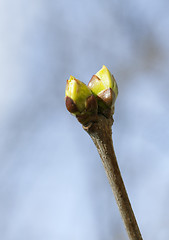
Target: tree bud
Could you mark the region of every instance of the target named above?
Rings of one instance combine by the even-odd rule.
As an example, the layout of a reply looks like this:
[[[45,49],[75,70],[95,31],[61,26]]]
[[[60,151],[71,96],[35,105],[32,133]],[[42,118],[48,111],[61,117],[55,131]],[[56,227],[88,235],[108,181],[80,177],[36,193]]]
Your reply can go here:
[[[97,113],[98,108],[96,99],[92,93],[92,92],[89,87],[88,87],[82,82],[72,76],[70,76],[69,80],[67,80],[65,95],[65,101],[67,110],[71,113],[76,116],[79,121],[83,124],[85,124],[94,119]]]

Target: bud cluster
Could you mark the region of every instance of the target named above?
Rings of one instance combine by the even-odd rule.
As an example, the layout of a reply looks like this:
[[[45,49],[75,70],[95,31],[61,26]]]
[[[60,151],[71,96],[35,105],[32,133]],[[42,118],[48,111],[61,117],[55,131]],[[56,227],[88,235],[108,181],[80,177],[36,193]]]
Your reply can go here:
[[[113,114],[115,101],[117,97],[118,93],[118,89],[117,84],[113,76],[107,68],[106,66],[103,66],[101,70],[94,75],[92,77],[87,86],[82,82],[72,76],[67,80],[65,96],[66,107],[69,112],[76,116],[79,121],[84,125],[96,120],[98,114],[102,114],[108,118]]]

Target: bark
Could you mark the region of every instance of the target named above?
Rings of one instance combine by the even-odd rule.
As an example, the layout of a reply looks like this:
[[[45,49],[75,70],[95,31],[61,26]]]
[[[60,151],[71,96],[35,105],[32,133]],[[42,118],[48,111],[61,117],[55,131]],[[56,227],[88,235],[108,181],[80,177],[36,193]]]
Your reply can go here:
[[[142,240],[142,238],[136,219],[129,200],[128,196],[120,171],[115,154],[113,146],[112,137],[112,129],[111,129],[113,122],[113,118],[111,117],[108,119],[103,116],[104,115],[99,115],[98,118],[97,122],[91,123],[89,126],[83,127],[88,133],[92,139],[97,148],[99,154],[102,160],[108,179],[112,189],[119,209],[127,232],[130,240]]]

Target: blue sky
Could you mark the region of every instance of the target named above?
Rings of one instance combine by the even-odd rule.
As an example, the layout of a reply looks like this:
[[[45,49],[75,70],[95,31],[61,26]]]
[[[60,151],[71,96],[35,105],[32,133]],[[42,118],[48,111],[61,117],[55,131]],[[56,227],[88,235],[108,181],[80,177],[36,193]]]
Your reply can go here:
[[[13,2],[6,0],[1,0],[0,6],[0,135],[0,238],[4,240],[39,239],[60,240],[93,239],[91,240],[128,239],[101,162],[93,143],[76,120],[66,110],[64,102],[64,95],[66,80],[71,74],[86,83],[90,80],[91,76],[99,70],[104,63],[114,75],[119,87],[119,95],[117,99],[115,113],[115,122],[113,128],[113,139],[118,160],[131,201],[142,232],[145,239],[164,240],[169,238],[168,222],[169,214],[168,206],[169,165],[168,161],[169,155],[168,145],[169,133],[168,93],[169,83],[168,62],[169,64],[168,1],[116,1],[44,1],[25,1],[17,0]]]

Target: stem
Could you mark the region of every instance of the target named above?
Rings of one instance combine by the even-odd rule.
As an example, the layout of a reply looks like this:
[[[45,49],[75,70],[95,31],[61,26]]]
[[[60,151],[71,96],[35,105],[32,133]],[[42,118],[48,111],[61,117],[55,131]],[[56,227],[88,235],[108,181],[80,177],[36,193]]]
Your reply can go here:
[[[120,171],[115,154],[113,146],[112,137],[112,132],[111,127],[113,123],[113,119],[111,118],[108,119],[101,115],[99,115],[98,120],[97,122],[93,123],[86,127],[83,127],[88,133],[91,137],[93,141],[96,146],[103,163],[108,179],[112,189],[119,209],[127,232],[130,240],[142,240],[142,237],[133,211],[130,203]]]

